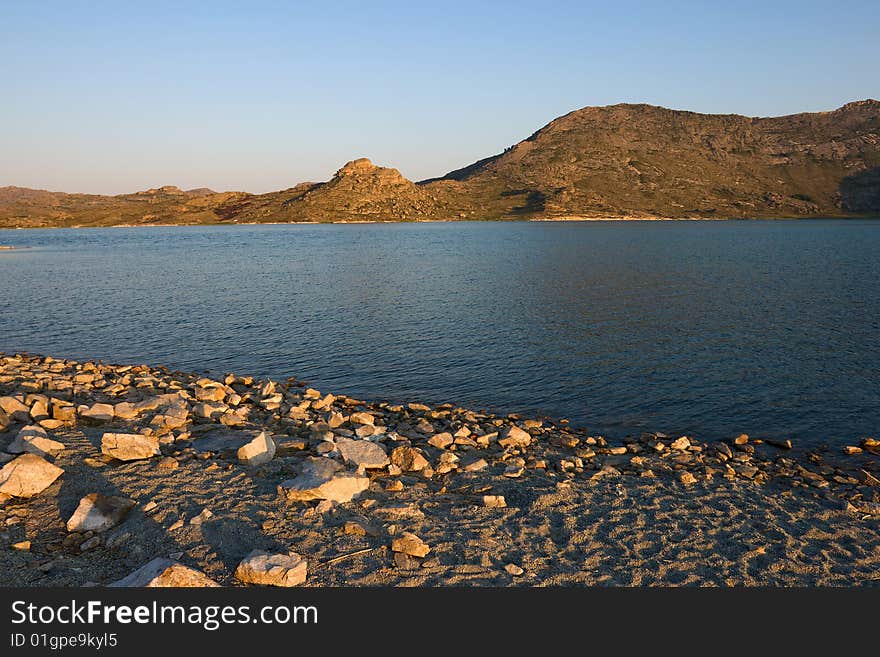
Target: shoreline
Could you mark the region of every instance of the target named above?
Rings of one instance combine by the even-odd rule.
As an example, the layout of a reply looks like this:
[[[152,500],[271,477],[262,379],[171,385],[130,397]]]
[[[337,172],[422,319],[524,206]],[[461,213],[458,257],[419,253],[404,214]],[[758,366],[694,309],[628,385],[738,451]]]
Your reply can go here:
[[[22,226],[0,227],[0,231],[9,230],[95,229],[116,228],[159,228],[182,227],[247,226],[269,226],[302,225],[311,226],[332,225],[414,224],[425,223],[547,223],[620,222],[674,222],[678,221],[687,222],[782,221],[800,221],[823,220],[845,221],[852,220],[880,220],[880,217],[871,215],[859,216],[852,215],[840,216],[782,216],[752,217],[704,217],[700,216],[678,217],[615,215],[588,216],[576,215],[558,215],[560,216],[487,219],[451,219],[374,220],[306,221],[274,222],[224,222],[202,223],[165,223],[133,224],[129,223],[100,225],[42,226]],[[11,250],[16,247],[6,247]]]
[[[842,450],[825,451],[740,436],[716,443],[653,432],[613,441],[569,426],[568,422],[479,412],[453,405],[367,401],[311,390],[295,380],[273,381],[231,374],[216,378],[142,365],[115,365],[0,353],[0,502],[1,586],[104,586],[119,581],[156,558],[169,559],[226,587],[246,584],[238,566],[254,549],[276,554],[297,553],[309,566],[305,586],[420,586],[669,585],[751,586],[876,585],[880,579],[880,442],[867,438]],[[106,528],[71,527],[73,511],[94,493],[122,500]],[[17,496],[11,464],[23,464],[36,453],[55,477],[30,497]]]

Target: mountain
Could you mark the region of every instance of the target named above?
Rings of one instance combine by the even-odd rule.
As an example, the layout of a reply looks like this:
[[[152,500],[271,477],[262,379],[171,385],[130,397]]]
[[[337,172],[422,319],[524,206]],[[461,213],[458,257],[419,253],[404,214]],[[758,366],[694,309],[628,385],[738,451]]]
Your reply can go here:
[[[300,184],[285,190],[259,195],[203,189],[184,191],[171,186],[118,196],[67,194],[11,187],[0,188],[0,227],[33,226],[324,221],[589,217],[796,217],[880,214],[880,101],[867,100],[847,104],[834,111],[765,118],[701,114],[640,104],[589,107],[564,115],[500,154],[479,161],[437,179],[415,182],[407,180],[396,169],[377,167],[364,157],[345,164],[328,182]]]

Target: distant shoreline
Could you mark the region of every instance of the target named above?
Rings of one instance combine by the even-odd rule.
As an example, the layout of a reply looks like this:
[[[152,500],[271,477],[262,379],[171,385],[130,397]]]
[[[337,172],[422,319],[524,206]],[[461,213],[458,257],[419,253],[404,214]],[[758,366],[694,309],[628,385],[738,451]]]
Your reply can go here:
[[[163,223],[135,224],[129,223],[97,225],[45,226],[24,226],[0,227],[0,231],[7,230],[95,229],[118,228],[154,228],[232,226],[335,225],[406,224],[431,223],[559,223],[570,222],[574,223],[599,222],[654,222],[658,221],[671,222],[681,221],[694,222],[775,221],[846,220],[879,220],[880,216],[791,216],[769,217],[704,217],[700,216],[678,217],[650,216],[615,216],[611,215],[603,216],[561,215],[548,217],[484,219],[417,219],[404,221],[398,220],[365,220],[262,222],[173,223]],[[0,250],[12,250],[18,247],[0,245]]]

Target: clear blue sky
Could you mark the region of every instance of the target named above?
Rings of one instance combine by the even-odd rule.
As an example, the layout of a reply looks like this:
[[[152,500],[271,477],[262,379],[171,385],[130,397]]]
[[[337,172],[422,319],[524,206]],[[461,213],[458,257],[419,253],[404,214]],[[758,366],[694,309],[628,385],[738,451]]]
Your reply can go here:
[[[258,2],[48,2],[0,0],[0,184],[100,193],[120,193],[166,184],[259,192],[288,187],[303,180],[325,180],[347,160],[364,155],[413,179],[436,176],[512,145],[557,116],[583,106],[640,101],[694,111],[764,116],[832,109],[852,100],[880,97],[880,0],[773,2],[627,2],[479,2]]]

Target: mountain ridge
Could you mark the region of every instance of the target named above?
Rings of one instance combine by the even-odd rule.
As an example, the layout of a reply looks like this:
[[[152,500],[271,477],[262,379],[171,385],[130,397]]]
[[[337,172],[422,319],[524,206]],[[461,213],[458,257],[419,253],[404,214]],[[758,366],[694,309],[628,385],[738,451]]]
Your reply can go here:
[[[0,227],[37,227],[84,225],[440,220],[472,219],[629,218],[712,218],[846,216],[880,214],[880,101],[869,99],[848,103],[834,110],[773,117],[750,117],[734,114],[707,114],[634,103],[586,107],[564,114],[498,154],[481,159],[438,178],[410,182],[395,168],[377,166],[365,157],[347,162],[329,181],[300,183],[287,189],[268,193],[218,192],[205,188],[183,190],[171,185],[121,195],[72,194],[16,187],[0,187]]]

